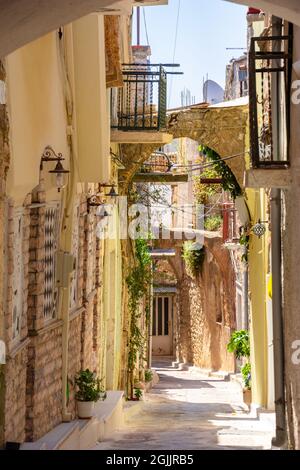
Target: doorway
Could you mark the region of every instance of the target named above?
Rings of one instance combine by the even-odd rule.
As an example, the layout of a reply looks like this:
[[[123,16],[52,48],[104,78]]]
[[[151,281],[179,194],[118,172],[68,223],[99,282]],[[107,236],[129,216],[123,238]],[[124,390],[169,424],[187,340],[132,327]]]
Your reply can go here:
[[[154,296],[153,303],[152,332],[152,354],[155,356],[172,356],[173,352],[173,296]]]

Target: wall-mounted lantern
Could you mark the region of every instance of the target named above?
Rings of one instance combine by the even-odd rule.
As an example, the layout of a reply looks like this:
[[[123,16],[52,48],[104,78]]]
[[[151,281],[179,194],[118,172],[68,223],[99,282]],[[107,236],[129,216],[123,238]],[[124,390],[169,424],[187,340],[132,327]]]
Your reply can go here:
[[[87,200],[87,210],[89,214],[90,212],[90,208],[93,207],[105,207],[104,203],[103,202],[100,197],[101,196],[97,194],[90,196]],[[110,215],[104,208],[104,212],[102,214],[98,214],[102,217],[107,217]]]
[[[66,175],[69,174],[69,170],[64,169],[62,162],[64,159],[61,153],[56,154],[51,146],[47,146],[44,151],[41,160],[40,168],[42,171],[44,162],[57,162],[55,168],[49,171],[49,173],[55,176],[55,184],[59,193],[65,186],[66,184]]]
[[[265,234],[267,230],[266,225],[269,222],[265,221],[261,221],[260,218],[257,223],[252,227],[252,231],[259,239],[263,237]]]
[[[99,184],[99,189],[101,189],[101,187],[106,188],[110,188],[110,190],[108,194],[105,194],[105,196],[113,198],[115,198],[119,196],[115,189],[115,185],[113,184]]]

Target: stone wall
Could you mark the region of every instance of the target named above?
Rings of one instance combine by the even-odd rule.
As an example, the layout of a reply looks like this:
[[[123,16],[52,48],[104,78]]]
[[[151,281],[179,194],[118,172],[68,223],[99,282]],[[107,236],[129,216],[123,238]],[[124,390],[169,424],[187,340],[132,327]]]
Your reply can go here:
[[[22,442],[25,440],[25,423],[26,401],[26,376],[27,354],[27,347],[23,347],[15,356],[9,356],[5,369],[6,400],[5,401],[5,441]]]
[[[80,311],[76,315],[70,318],[69,331],[68,356],[68,377],[69,399],[67,404],[68,410],[71,414],[74,419],[76,415],[75,388],[74,385],[74,377],[77,372],[81,369],[81,340],[82,320]]]
[[[57,207],[55,202],[47,203],[43,177],[41,172],[40,185],[27,197],[22,207],[15,207],[13,200],[7,200],[5,216],[7,223],[5,233],[5,288],[4,305],[6,338],[9,348],[5,370],[5,441],[33,441],[38,439],[62,421],[63,405],[62,374],[62,352],[63,322],[60,316],[61,293],[55,289],[55,281],[53,287],[51,301],[47,303],[47,286],[52,286],[46,266],[49,261],[47,241],[49,226],[46,230],[48,207]],[[89,368],[99,373],[100,366],[97,362],[101,345],[100,336],[101,330],[100,326],[101,314],[103,248],[100,241],[96,239],[96,230],[97,218],[94,213],[87,214],[86,194],[81,194],[74,202],[74,211],[77,215],[73,225],[78,227],[73,231],[73,250],[76,255],[77,266],[74,280],[71,287],[68,356],[68,374],[67,407],[74,419],[76,415],[74,377],[81,368]],[[59,229],[62,212],[58,209],[60,216],[57,221],[57,240],[56,249],[59,249]],[[48,304],[52,305],[52,309],[46,308]]]
[[[29,347],[27,370],[27,399],[26,440],[33,441],[39,438],[50,430],[62,421],[62,330],[60,325],[49,330],[41,331],[35,336],[31,338],[31,343]]]
[[[232,331],[235,326],[235,279],[229,253],[226,249],[221,247],[218,239],[209,243],[213,250],[219,252],[221,258],[217,261],[207,244],[206,251],[202,272],[197,278],[193,279],[185,274],[180,286],[180,338],[179,348],[181,359],[185,362],[190,362],[197,366],[205,369],[222,370],[231,372],[235,370],[234,356],[227,352],[227,345]]]
[[[4,315],[6,331],[6,343],[8,350],[7,362],[5,369],[5,439],[13,441],[25,440],[26,392],[26,368],[28,352],[28,341],[26,340],[28,332],[27,323],[27,305],[29,273],[28,275],[29,257],[28,253],[29,245],[29,233],[30,215],[28,207],[14,207],[13,201],[9,200],[6,205],[6,216],[4,258],[5,273],[4,280]],[[29,203],[31,198],[24,202]]]
[[[174,331],[176,355],[179,362],[191,363],[201,368],[214,370],[235,371],[235,357],[227,352],[227,346],[231,333],[236,325],[235,298],[235,274],[229,251],[223,246],[223,242],[219,234],[207,233],[204,240],[205,252],[205,257],[201,272],[194,279],[187,274],[182,256],[182,250],[183,240],[159,240],[160,248],[175,248],[176,257],[168,258],[169,272],[166,262],[159,262],[163,266],[165,276],[168,271],[170,276],[177,275],[177,291],[174,323],[177,329]]]

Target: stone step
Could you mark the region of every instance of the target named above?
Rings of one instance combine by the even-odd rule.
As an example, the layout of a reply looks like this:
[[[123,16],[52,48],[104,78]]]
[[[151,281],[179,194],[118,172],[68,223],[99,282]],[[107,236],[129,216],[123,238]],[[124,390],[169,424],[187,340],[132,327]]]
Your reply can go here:
[[[114,432],[122,427],[124,423],[123,408],[123,400],[124,392],[120,391],[108,391],[106,400],[97,402],[95,406],[93,417],[90,419],[77,419],[67,423],[61,423],[48,433],[34,443],[28,442],[21,445],[21,450],[82,450],[91,448],[95,446],[97,442],[109,438]]]
[[[236,448],[238,442],[240,447],[246,447],[250,448],[271,449],[271,434],[265,431],[236,429],[234,428],[228,428],[217,431],[218,443],[219,445],[229,447],[231,446]]]

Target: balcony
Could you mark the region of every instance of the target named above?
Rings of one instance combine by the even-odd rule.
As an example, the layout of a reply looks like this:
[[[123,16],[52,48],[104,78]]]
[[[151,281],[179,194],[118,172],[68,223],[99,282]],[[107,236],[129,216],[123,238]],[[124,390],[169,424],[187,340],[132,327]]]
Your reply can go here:
[[[112,140],[119,143],[155,143],[162,144],[170,142],[173,137],[167,133],[167,74],[179,74],[181,72],[170,72],[165,69],[168,67],[178,67],[178,64],[144,64],[124,64],[122,73],[124,86],[121,88],[114,88],[111,92],[111,116]]]
[[[283,36],[257,37],[252,38],[249,59],[250,119],[251,157],[253,169],[284,169],[289,167],[289,141],[290,103],[292,46],[292,34]]]
[[[188,175],[186,171],[184,172],[178,168],[176,164],[177,160],[177,155],[175,154],[170,155],[160,151],[156,151],[150,157],[148,161],[144,162],[139,172],[135,174],[133,180],[136,182],[151,183],[176,184],[180,182],[188,182]]]

